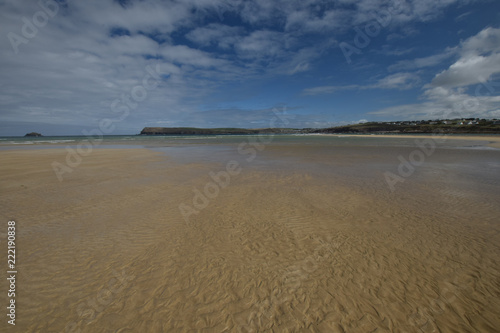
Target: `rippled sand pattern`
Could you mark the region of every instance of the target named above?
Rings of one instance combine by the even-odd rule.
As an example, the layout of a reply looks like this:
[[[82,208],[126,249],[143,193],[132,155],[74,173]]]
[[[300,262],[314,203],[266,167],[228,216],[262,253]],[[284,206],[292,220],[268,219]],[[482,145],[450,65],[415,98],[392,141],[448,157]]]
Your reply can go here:
[[[1,221],[17,220],[18,287],[16,329],[20,332],[497,332],[500,327],[500,192],[499,151],[464,151],[457,149],[439,150],[391,193],[384,178],[384,171],[397,171],[399,153],[407,157],[412,147],[389,148],[355,147],[350,148],[270,145],[251,163],[235,152],[227,152],[227,160],[178,163],[167,155],[146,150],[95,150],[61,183],[49,167],[53,160],[64,160],[65,152],[58,150],[28,151],[1,151]],[[229,159],[238,159],[242,168],[208,205],[186,223],[177,207],[182,203],[192,205],[194,187],[201,190],[211,179],[207,173],[223,170]],[[6,304],[7,283],[2,279],[2,301]],[[5,227],[0,236],[5,240]]]

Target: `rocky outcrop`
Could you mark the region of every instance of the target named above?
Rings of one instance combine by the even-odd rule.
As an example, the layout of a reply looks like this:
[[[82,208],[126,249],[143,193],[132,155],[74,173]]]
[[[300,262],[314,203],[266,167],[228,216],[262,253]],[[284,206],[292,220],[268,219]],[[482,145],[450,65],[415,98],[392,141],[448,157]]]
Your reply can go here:
[[[42,137],[43,135],[39,133],[35,132],[30,132],[32,133],[28,133],[24,136],[27,137]]]

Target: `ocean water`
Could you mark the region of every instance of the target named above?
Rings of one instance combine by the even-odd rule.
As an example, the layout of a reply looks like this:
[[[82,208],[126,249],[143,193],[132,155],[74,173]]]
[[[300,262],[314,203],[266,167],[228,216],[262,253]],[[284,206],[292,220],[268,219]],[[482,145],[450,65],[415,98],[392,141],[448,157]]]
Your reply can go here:
[[[496,175],[500,161],[500,149],[488,147],[489,140],[445,139],[441,137],[383,137],[374,135],[367,137],[344,135],[237,135],[197,136],[153,136],[123,135],[121,136],[104,136],[102,140],[81,136],[65,136],[30,138],[26,137],[0,137],[0,150],[73,149],[87,151],[97,149],[123,149],[144,148],[163,153],[173,162],[182,164],[199,163],[216,163],[215,169],[223,168],[228,161],[237,161],[241,167],[262,170],[278,170],[295,169],[301,172],[314,171],[327,177],[333,171],[343,179],[359,179],[384,181],[384,172],[389,171],[397,174],[402,160],[421,157],[425,163],[417,168],[416,174],[433,173],[442,169],[473,169],[474,179],[484,178],[488,182],[498,182]],[[432,152],[422,153],[432,145]],[[423,142],[427,148],[422,148]]]
[[[78,146],[92,145],[93,148],[150,148],[217,145],[236,146],[246,143],[263,146],[270,144],[289,145],[306,144],[304,145],[325,144],[344,146],[376,146],[407,147],[416,146],[417,142],[425,139],[393,137],[395,138],[378,137],[376,134],[369,137],[362,137],[346,135],[266,135],[191,135],[155,136],[123,135],[105,136],[101,138],[81,136],[14,137],[0,137],[0,149],[40,149],[68,147],[74,148]],[[446,140],[436,136],[435,140],[430,138],[438,148],[493,149],[486,146],[489,141],[455,140]]]

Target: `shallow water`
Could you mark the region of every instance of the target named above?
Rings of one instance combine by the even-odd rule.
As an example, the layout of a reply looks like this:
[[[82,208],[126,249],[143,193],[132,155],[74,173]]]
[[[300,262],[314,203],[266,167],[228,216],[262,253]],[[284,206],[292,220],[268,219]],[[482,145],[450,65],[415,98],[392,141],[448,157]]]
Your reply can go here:
[[[155,147],[185,145],[228,145],[237,146],[242,143],[251,141],[266,145],[272,143],[285,145],[306,144],[356,145],[369,146],[414,146],[416,142],[424,140],[424,134],[421,139],[396,137],[390,138],[373,136],[367,137],[361,137],[345,135],[243,135],[185,136],[159,136],[121,135],[117,136],[90,137],[84,136],[62,136],[40,137],[0,137],[0,149],[10,146],[18,147],[23,146],[69,146],[74,147],[79,144],[84,145],[90,144],[95,148],[125,145],[129,146]],[[434,142],[441,147],[462,147],[477,148],[484,147],[486,142],[463,140],[444,140],[439,136],[435,136]]]

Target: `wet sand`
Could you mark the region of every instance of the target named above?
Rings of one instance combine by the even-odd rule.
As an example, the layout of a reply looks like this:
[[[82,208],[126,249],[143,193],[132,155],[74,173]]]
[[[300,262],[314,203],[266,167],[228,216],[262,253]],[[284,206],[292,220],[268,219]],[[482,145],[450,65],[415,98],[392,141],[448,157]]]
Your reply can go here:
[[[17,221],[17,307],[16,330],[20,332],[463,332],[495,332],[500,326],[500,205],[500,150],[438,149],[391,191],[385,177],[388,171],[398,176],[399,156],[408,159],[415,147],[347,147],[323,145],[291,145],[269,144],[251,160],[234,149],[211,160],[182,161],[165,154],[144,149],[94,150],[60,183],[50,166],[53,161],[65,161],[66,151],[53,149],[0,151],[1,221]],[[2,304],[7,304],[6,292],[2,292]],[[9,289],[4,278],[0,290]],[[0,236],[5,241],[6,226]],[[206,188],[208,195],[199,196]],[[6,318],[0,327],[7,327]]]
[[[375,136],[381,138],[405,138],[424,139],[422,138],[434,139],[437,137],[453,140],[460,140],[483,141],[488,142],[488,147],[500,148],[500,135],[447,135],[443,136],[439,135],[413,135],[409,134],[399,135],[383,135],[377,134],[375,135],[351,135],[354,137],[373,137]]]

